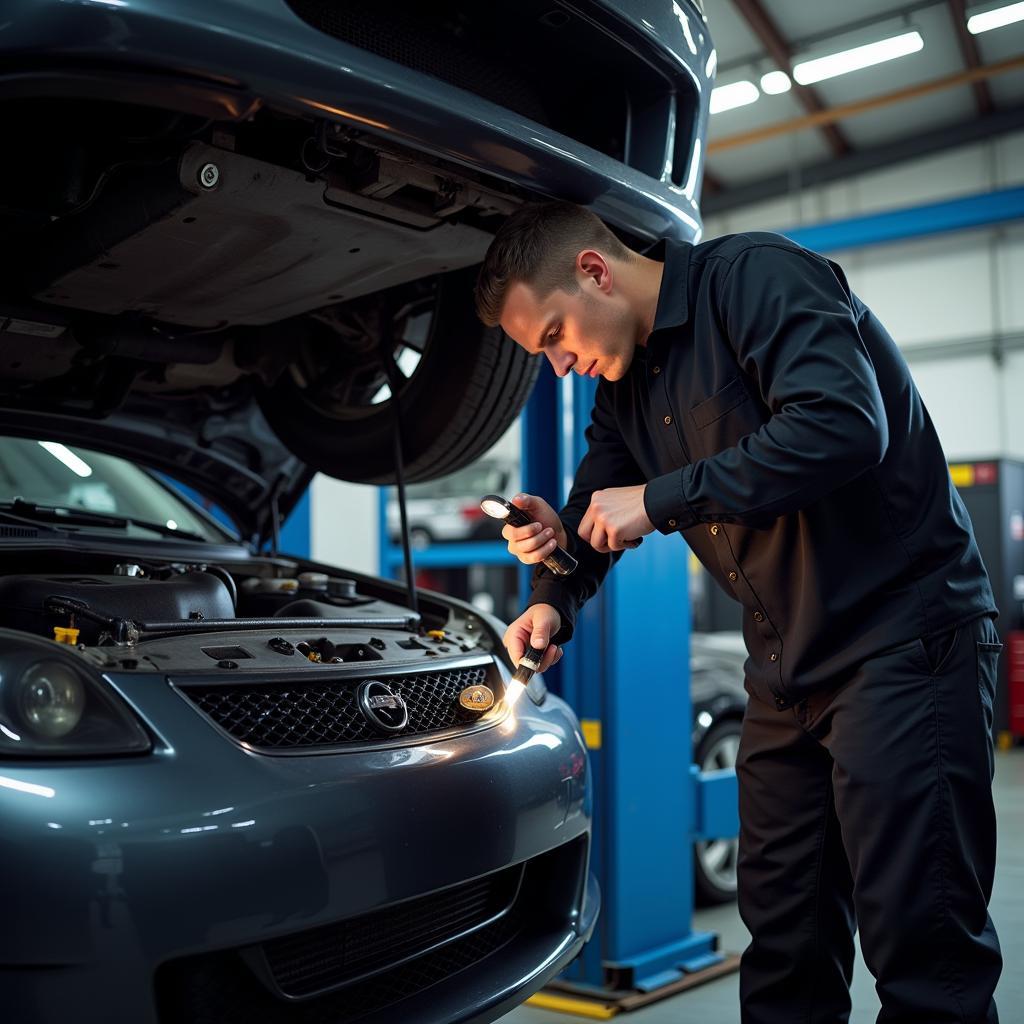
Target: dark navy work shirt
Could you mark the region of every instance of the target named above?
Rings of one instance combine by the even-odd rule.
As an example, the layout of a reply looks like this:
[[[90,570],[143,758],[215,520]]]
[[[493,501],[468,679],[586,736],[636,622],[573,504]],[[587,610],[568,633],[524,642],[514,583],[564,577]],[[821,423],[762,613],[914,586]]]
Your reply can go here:
[[[562,516],[579,569],[561,580],[542,567],[535,571],[530,605],[545,601],[560,610],[564,625],[560,640],[570,637],[578,611],[618,556],[597,553],[574,533],[595,490],[644,483],[647,516],[662,533],[680,533],[720,586],[743,605],[747,688],[784,709],[814,691],[841,682],[844,673],[874,654],[997,610],[968,515],[952,483],[938,437],[902,355],[882,324],[851,290],[840,266],[777,235],[757,232],[722,237],[697,245],[665,242],[665,266],[653,331],[620,382],[599,381],[584,456]]]

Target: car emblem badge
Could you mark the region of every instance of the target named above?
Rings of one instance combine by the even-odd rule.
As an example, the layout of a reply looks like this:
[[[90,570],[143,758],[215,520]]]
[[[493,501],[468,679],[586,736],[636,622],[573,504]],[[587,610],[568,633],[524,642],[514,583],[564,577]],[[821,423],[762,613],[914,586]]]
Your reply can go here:
[[[363,715],[372,727],[384,733],[397,733],[408,725],[408,709],[401,695],[379,680],[367,680],[361,684],[357,692],[357,703]]]
[[[479,685],[465,688],[459,695],[459,702],[462,707],[472,711],[481,712],[489,710],[494,704],[495,700],[493,692],[486,686]]]

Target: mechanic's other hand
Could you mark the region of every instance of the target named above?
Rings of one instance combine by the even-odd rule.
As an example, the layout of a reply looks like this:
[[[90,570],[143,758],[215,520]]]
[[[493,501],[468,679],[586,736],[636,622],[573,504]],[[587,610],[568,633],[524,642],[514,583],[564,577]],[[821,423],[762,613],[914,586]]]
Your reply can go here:
[[[540,497],[527,494],[519,494],[511,499],[512,503],[524,511],[533,521],[526,526],[516,527],[506,524],[502,530],[502,536],[508,543],[508,551],[525,564],[537,564],[552,553],[557,545],[565,548],[567,544],[565,529],[553,508]]]
[[[561,615],[552,605],[540,603],[530,607],[509,625],[504,636],[504,643],[514,664],[517,666],[529,645],[539,649],[546,648],[539,671],[543,672],[562,657],[562,649],[550,643],[551,636],[556,633],[561,626]]]
[[[578,528],[578,536],[598,551],[604,553],[638,547],[643,536],[653,532],[654,528],[646,513],[644,502],[645,484],[632,486],[606,489],[593,492],[589,506]]]

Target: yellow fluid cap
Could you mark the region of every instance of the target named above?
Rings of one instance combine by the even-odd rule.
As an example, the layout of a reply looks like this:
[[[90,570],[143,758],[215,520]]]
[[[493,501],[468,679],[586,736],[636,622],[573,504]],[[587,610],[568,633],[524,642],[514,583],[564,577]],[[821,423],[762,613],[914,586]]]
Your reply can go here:
[[[432,638],[443,639],[446,635],[444,630],[429,630],[426,635]]]
[[[80,631],[79,628],[54,626],[54,640],[59,643],[73,645],[77,644]]]

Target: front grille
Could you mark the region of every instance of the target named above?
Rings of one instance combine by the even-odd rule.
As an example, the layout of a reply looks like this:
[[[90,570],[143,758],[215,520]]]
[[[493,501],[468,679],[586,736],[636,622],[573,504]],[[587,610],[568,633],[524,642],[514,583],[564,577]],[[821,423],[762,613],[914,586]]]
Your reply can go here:
[[[376,675],[405,700],[410,718],[404,731],[386,736],[375,730],[359,710],[356,694],[363,679],[320,679],[274,684],[249,683],[226,685],[184,685],[181,690],[196,706],[235,739],[256,748],[270,750],[315,749],[409,737],[459,727],[479,720],[479,714],[462,708],[457,698],[464,688],[485,683],[489,674],[486,666],[471,666],[441,671],[392,676]],[[497,700],[502,694],[491,681]]]
[[[304,996],[380,973],[466,935],[511,909],[524,872],[521,865],[440,892],[406,902],[385,910],[265,943],[262,948],[271,975],[281,991],[290,996]]]
[[[511,110],[649,174],[660,176],[664,164],[673,90],[685,90],[685,103],[694,107],[693,87],[684,74],[672,82],[640,55],[643,37],[627,38],[629,26],[618,21],[600,27],[594,19],[611,17],[596,4],[587,18],[552,0],[434,0],[428,5],[419,0],[287,0],[297,15],[319,31],[383,58],[445,82]],[[675,120],[688,126],[692,119],[679,110]],[[600,81],[600,103],[594,100],[593,81]]]

